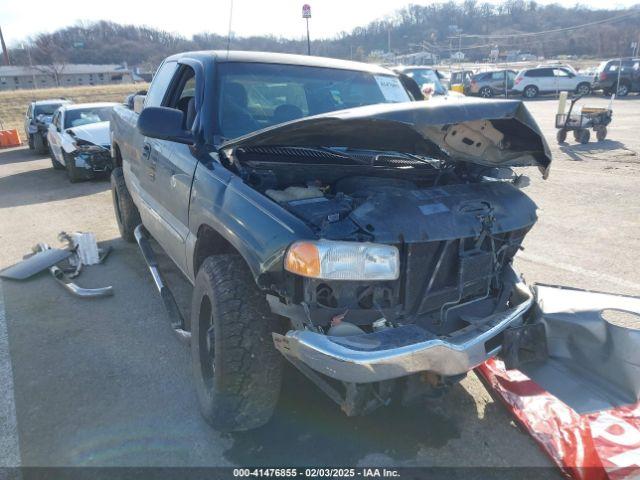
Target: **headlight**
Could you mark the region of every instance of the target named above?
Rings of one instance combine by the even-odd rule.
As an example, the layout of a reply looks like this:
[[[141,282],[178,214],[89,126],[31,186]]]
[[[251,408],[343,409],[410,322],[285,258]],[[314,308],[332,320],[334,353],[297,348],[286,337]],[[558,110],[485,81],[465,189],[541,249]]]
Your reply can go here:
[[[399,253],[397,247],[370,243],[328,241],[327,239],[318,241],[310,241],[296,242],[288,249],[285,259],[285,269],[290,272],[307,277],[332,280],[396,280],[399,276]]]
[[[92,144],[86,143],[75,142],[74,146],[79,152],[84,153],[93,153],[103,151],[104,149],[103,147]]]

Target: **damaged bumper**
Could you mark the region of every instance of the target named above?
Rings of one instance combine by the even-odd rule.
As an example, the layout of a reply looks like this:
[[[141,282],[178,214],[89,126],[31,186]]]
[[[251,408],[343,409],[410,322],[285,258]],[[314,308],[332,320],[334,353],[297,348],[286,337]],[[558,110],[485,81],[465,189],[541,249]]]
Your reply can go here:
[[[75,164],[77,171],[84,172],[85,178],[91,178],[96,175],[110,172],[112,168],[112,163],[109,149],[100,147],[90,151],[76,150],[70,154],[71,159]]]
[[[497,313],[446,337],[438,337],[416,325],[408,325],[367,334],[339,337],[324,335],[307,330],[292,330],[285,335],[273,334],[275,346],[283,355],[302,362],[314,370],[335,379],[346,382],[361,383],[377,382],[405,376],[419,372],[427,371],[446,376],[464,374],[500,352],[504,331],[511,326],[521,325],[524,315],[533,304],[533,295],[523,284],[521,290],[525,296],[519,304],[505,311]]]

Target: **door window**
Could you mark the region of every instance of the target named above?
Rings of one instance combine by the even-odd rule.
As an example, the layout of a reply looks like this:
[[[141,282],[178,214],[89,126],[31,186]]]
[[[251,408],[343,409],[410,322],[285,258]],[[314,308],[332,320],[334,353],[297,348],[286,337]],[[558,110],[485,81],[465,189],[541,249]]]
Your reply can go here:
[[[145,99],[145,107],[150,106],[152,107],[161,105],[168,87],[172,79],[177,68],[177,62],[173,61],[171,62],[166,62],[159,68],[154,77]]]
[[[164,105],[171,108],[177,109],[183,112],[183,126],[185,130],[191,130],[196,116],[195,104],[196,84],[195,72],[191,67],[182,65],[178,74],[176,77],[176,81],[172,88],[172,91]]]

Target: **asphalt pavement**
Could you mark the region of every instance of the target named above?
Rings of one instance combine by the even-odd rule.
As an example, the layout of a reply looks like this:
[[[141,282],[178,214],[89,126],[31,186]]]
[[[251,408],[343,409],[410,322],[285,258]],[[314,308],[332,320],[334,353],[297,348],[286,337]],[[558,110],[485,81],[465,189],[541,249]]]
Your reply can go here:
[[[189,350],[174,337],[137,246],[120,241],[112,211],[109,182],[100,180],[70,185],[63,172],[52,170],[49,160],[23,148],[0,151],[0,269],[19,260],[37,241],[56,245],[59,231],[94,231],[102,246],[113,246],[113,252],[104,265],[87,267],[77,281],[83,286],[114,285],[114,297],[87,301],[71,297],[46,272],[27,282],[3,281],[0,285],[0,434],[0,466],[118,466],[349,465],[506,467],[511,466],[551,466],[550,461],[492,397],[473,373],[442,400],[405,409],[389,407],[366,417],[346,418],[332,402],[296,372],[289,368],[276,414],[268,424],[256,431],[223,435],[211,429],[200,417],[192,382]],[[529,281],[640,295],[640,201],[638,193],[640,139],[636,133],[640,99],[629,98],[616,104],[608,141],[581,146],[555,144],[553,121],[555,102],[548,100],[528,103],[543,128],[556,155],[549,180],[542,182],[537,171],[527,171],[533,181],[526,191],[541,207],[539,223],[528,236],[516,263]],[[191,288],[163,256],[162,268],[182,307],[188,311]],[[605,100],[595,98],[589,103],[600,104]]]

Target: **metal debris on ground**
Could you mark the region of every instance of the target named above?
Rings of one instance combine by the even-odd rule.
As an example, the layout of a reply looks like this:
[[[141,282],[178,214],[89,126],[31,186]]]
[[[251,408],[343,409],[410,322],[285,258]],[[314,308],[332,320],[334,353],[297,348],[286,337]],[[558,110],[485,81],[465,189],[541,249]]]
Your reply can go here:
[[[66,249],[51,248],[47,243],[38,243],[22,261],[5,269],[0,272],[0,277],[13,280],[25,280],[47,269],[56,280],[60,284],[73,295],[83,298],[93,298],[109,296],[113,295],[113,287],[109,286],[97,288],[84,288],[77,285],[72,280],[79,276],[84,265],[102,264],[113,248],[99,248],[94,233],[76,232],[69,234],[63,231],[58,236],[59,241],[68,243]],[[67,261],[66,265],[61,263]]]

